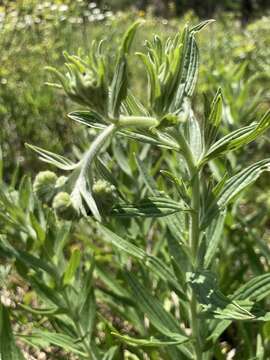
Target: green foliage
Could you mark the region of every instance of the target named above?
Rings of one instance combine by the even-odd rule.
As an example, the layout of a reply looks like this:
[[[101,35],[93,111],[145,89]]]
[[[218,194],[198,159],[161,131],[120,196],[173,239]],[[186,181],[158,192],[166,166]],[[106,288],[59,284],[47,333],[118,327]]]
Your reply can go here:
[[[32,352],[39,348],[55,359],[70,358],[104,360],[127,359],[227,359],[234,351],[236,359],[267,359],[270,355],[269,320],[269,216],[270,212],[268,184],[269,156],[264,154],[268,148],[267,137],[269,125],[266,97],[252,97],[258,88],[263,88],[267,77],[262,73],[248,81],[249,73],[259,68],[250,55],[242,64],[238,44],[246,36],[239,32],[240,40],[232,39],[227,51],[218,44],[217,60],[207,46],[209,29],[217,29],[218,40],[226,24],[203,22],[196,26],[188,25],[173,33],[176,28],[172,22],[166,33],[149,39],[156,21],[150,18],[139,29],[136,21],[122,36],[122,41],[106,45],[98,42],[87,55],[66,55],[68,74],[63,73],[60,66],[52,73],[60,82],[59,97],[62,90],[81,107],[67,116],[80,125],[79,136],[71,137],[67,157],[56,154],[53,144],[44,147],[35,138],[30,142],[42,146],[28,145],[46,165],[57,167],[57,175],[50,170],[38,174],[32,186],[30,178],[26,176],[19,180],[18,172],[3,173],[3,179],[10,179],[9,186],[2,180],[0,192],[0,276],[1,290],[0,335],[6,338],[0,345],[2,359],[23,359],[19,347]],[[122,17],[115,20],[116,35],[122,32]],[[144,49],[139,44],[142,36],[147,38]],[[199,73],[199,48],[202,68]],[[23,294],[19,296],[16,292],[19,286]],[[217,73],[211,71],[215,64]]]

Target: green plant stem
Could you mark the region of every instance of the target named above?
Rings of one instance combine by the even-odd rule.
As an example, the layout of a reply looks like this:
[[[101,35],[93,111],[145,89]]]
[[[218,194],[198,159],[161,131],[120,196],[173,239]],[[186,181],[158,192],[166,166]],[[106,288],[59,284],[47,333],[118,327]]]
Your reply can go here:
[[[178,138],[179,143],[181,147],[182,153],[186,161],[189,173],[192,191],[191,196],[191,206],[193,211],[190,214],[189,241],[191,251],[192,259],[192,269],[193,271],[197,264],[198,250],[199,241],[200,233],[199,218],[200,210],[200,192],[199,175],[199,171],[197,167],[191,150],[189,145],[184,137],[180,131]],[[195,341],[195,345],[194,347],[196,355],[196,360],[202,360],[202,346],[199,323],[198,320],[198,304],[194,293],[192,290],[190,301],[190,316],[192,335]]]
[[[113,124],[112,124],[107,127],[97,136],[84,156],[81,162],[81,174],[86,175],[94,159],[95,159],[109,137],[116,131],[117,131],[117,127]]]
[[[199,221],[200,205],[200,192],[199,179],[199,175],[196,170],[195,175],[193,172],[191,181],[192,183],[192,195],[191,208],[194,210],[191,212],[190,233],[190,245],[193,261],[193,266],[195,266],[196,268],[197,262],[197,257],[199,241],[200,231]]]
[[[192,180],[192,206],[193,212],[191,212],[190,231],[190,245],[192,256],[193,262],[193,266],[197,267],[196,266],[197,262],[198,248],[200,232],[199,223],[200,196],[199,175],[196,171],[196,174],[191,174],[193,175]],[[192,290],[191,297],[191,302],[190,306],[191,308],[191,322],[192,334],[195,340],[195,344],[196,360],[202,360],[202,348],[200,330],[198,319],[198,312],[197,310],[198,306],[196,298],[194,293]]]
[[[156,118],[145,116],[121,116],[117,121],[117,125],[122,128],[130,128],[128,127],[137,128],[149,128],[153,127],[158,126],[159,122]]]

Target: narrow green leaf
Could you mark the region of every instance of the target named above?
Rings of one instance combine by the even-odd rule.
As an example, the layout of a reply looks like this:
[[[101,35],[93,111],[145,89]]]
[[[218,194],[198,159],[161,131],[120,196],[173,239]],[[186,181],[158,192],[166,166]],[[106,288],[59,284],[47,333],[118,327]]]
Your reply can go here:
[[[195,40],[193,36],[191,38],[190,48],[189,52],[187,56],[189,60],[189,64],[186,78],[185,83],[185,92],[188,97],[191,97],[194,91],[197,81],[199,65],[199,53],[197,45]]]
[[[59,308],[60,308],[64,310],[66,309],[66,304],[62,297],[60,293],[58,293],[55,289],[50,287],[45,284],[43,280],[39,280],[37,276],[32,276],[28,278],[32,286],[44,301],[50,306],[56,305],[58,309]]]
[[[80,298],[79,311],[79,320],[83,330],[90,341],[92,338],[92,334],[93,334],[96,316],[96,302],[94,290],[93,285],[93,272],[95,268],[95,262],[92,258],[91,266],[87,273],[86,278],[83,283],[83,287],[80,293],[81,294]]]
[[[189,209],[182,206],[181,207],[179,203],[168,198],[156,197],[149,197],[138,202],[138,204],[120,204],[116,206],[112,209],[112,215],[119,217],[161,217],[170,215],[175,213],[179,211],[189,211]]]
[[[131,243],[123,239],[119,236],[114,233],[110,230],[102,225],[99,226],[99,227],[101,231],[105,236],[105,240],[109,241],[111,243],[115,246],[120,250],[125,252],[134,257],[140,260],[144,259],[146,254],[143,250]]]
[[[254,320],[255,316],[247,309],[252,303],[248,302],[246,307],[244,303],[240,305],[237,301],[231,300],[227,297],[221,293],[221,292],[218,288],[217,281],[214,275],[210,271],[202,271],[194,273],[189,273],[189,279],[188,281],[194,292],[196,296],[199,303],[203,306],[203,310],[202,314],[212,317],[227,320]]]
[[[77,270],[80,264],[81,254],[80,250],[79,249],[75,249],[72,253],[71,257],[68,263],[64,274],[63,283],[64,285],[68,285],[72,283],[73,280]]]
[[[36,234],[39,244],[42,244],[44,241],[46,237],[46,233],[33,213],[31,211],[30,216],[30,218],[31,224]]]
[[[159,195],[159,191],[153,178],[150,174],[149,176],[149,172],[144,163],[136,156],[135,158],[140,174],[142,177],[147,188],[150,192],[152,195],[157,196]]]
[[[53,153],[49,151],[33,145],[27,144],[25,144],[27,147],[36,152],[40,155],[39,158],[44,162],[48,163],[57,167],[60,169],[68,171],[76,168],[77,164],[75,164],[66,158],[57,154]]]
[[[19,190],[19,197],[20,205],[23,209],[27,210],[31,210],[33,207],[33,192],[32,187],[31,180],[29,176],[23,176],[22,180],[20,181]]]
[[[207,228],[205,236],[206,242],[206,251],[204,259],[204,266],[206,269],[210,267],[215,255],[222,237],[223,230],[224,226],[224,223],[226,215],[226,211],[222,211],[217,216],[211,223],[209,227]]]
[[[135,276],[129,272],[125,272],[125,276],[134,296],[137,301],[138,306],[142,313],[146,314],[149,319],[151,323],[160,333],[164,335],[168,338],[181,343],[182,344],[178,345],[180,351],[189,358],[192,358],[191,350],[189,346],[184,343],[190,339],[184,334],[183,330],[179,328],[178,324],[174,317],[164,309],[162,305],[157,298],[153,296],[149,290],[142,286]]]
[[[203,21],[198,24],[194,26],[190,29],[190,32],[199,32],[205,28],[205,27],[214,22],[216,21],[214,19],[211,19]]]
[[[117,118],[119,115],[120,108],[122,101],[126,99],[127,93],[128,78],[127,69],[127,61],[126,57],[129,51],[137,29],[140,23],[139,21],[133,24],[127,31],[124,36],[121,46],[119,50],[119,53],[113,79],[111,84],[111,88],[109,100],[109,113],[113,118]]]
[[[87,126],[100,129],[103,129],[106,123],[103,117],[98,113],[93,110],[89,110],[85,111],[74,111],[68,114],[68,117],[73,120]]]
[[[233,294],[232,299],[241,300],[245,300],[247,299],[253,301],[260,301],[269,296],[270,292],[270,274],[266,273],[255,277],[253,278],[244,285],[242,286]]]
[[[139,26],[142,25],[142,21],[140,20],[138,20],[131,25],[125,33],[123,38],[120,50],[120,53],[123,53],[128,54],[130,51],[131,46],[134,39],[135,34]]]
[[[112,332],[112,334],[123,342],[136,347],[153,347],[158,348],[162,346],[178,345],[184,342],[188,341],[188,338],[184,338],[180,340],[175,341],[169,340],[163,340],[152,337],[149,339],[139,339],[131,337],[126,335],[122,335],[118,333],[114,332]]]
[[[207,145],[207,147],[211,146],[216,140],[217,135],[218,131],[222,118],[222,113],[223,105],[221,89],[218,89],[218,90],[214,98],[210,108],[210,112],[208,117],[205,121],[205,131],[204,129],[205,142]]]
[[[140,116],[142,115],[147,117],[151,115],[150,114],[140,101],[133,95],[131,91],[128,91],[128,94],[126,98],[124,103],[124,107],[127,113],[131,116]]]
[[[213,201],[212,204],[209,204],[208,208],[202,220],[202,229],[209,224],[211,220],[215,217],[218,212],[223,209],[242,191],[257,180],[264,171],[270,171],[270,159],[266,159],[257,162],[246,168],[227,180],[225,182]]]
[[[69,336],[65,334],[60,334],[43,330],[38,330],[36,329],[32,331],[31,335],[18,335],[22,341],[26,341],[31,343],[35,346],[40,346],[41,344],[45,347],[46,346],[54,345],[59,347],[65,350],[81,356],[86,359],[88,358],[87,354],[84,352],[82,347],[78,341]]]
[[[117,247],[121,251],[123,251],[138,260],[143,261],[144,265],[154,272],[157,276],[170,284],[175,289],[180,293],[183,298],[187,296],[182,292],[182,288],[175,277],[173,273],[168,266],[168,265],[163,262],[158,258],[152,255],[149,255],[143,250],[131,243],[125,240],[114,233],[112,231],[101,225],[100,226],[100,231],[105,235],[105,240],[110,242],[113,246]]]
[[[261,301],[270,294],[270,274],[268,273],[253,278],[234,292],[233,296],[230,296],[230,300],[239,301]],[[231,322],[230,320],[226,320],[219,322],[215,325],[213,330],[208,338],[208,340],[216,341],[225,330],[230,326]],[[265,313],[266,319],[268,315]]]
[[[177,322],[171,314],[166,311],[156,297],[153,296],[149,290],[142,286],[133,274],[129,272],[125,272],[125,276],[133,294],[135,299],[137,299],[137,304],[141,311],[147,315],[149,319],[152,324],[158,331],[166,336],[175,340],[184,340],[188,337],[182,336],[183,332],[178,326]]]
[[[28,252],[21,250],[17,250],[9,244],[7,243],[1,242],[0,245],[1,250],[3,250],[8,256],[16,258],[16,260],[22,263],[26,266],[26,268],[32,269],[38,272],[41,270],[43,270],[54,278],[57,278],[57,269],[55,268],[44,260],[32,255]]]
[[[9,312],[4,306],[0,304],[0,356],[1,360],[25,360],[25,359],[18,347],[16,345],[14,336],[12,330],[11,323],[9,317]]]
[[[3,155],[2,147],[0,145],[0,185],[2,184],[3,180],[4,170]]]
[[[268,111],[262,118],[258,123],[253,123],[250,125],[234,131],[227,135],[222,138],[212,145],[203,158],[200,163],[201,166],[210,160],[225,154],[230,151],[236,150],[241,147],[248,144],[264,133],[269,129],[270,125],[270,111]]]

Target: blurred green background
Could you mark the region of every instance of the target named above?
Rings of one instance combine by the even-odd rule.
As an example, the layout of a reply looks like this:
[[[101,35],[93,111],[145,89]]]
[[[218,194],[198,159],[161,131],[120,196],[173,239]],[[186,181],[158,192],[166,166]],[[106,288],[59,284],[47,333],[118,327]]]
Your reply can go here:
[[[213,18],[218,20],[199,36],[199,42],[201,53],[201,63],[199,83],[195,99],[197,112],[202,111],[203,94],[214,94],[220,85],[223,89],[226,101],[225,121],[231,126],[237,122],[248,123],[269,105],[270,32],[269,1],[261,0],[218,1],[210,0],[173,0],[114,0],[110,1],[62,0],[43,1],[26,0],[22,1],[0,1],[0,47],[1,53],[0,76],[0,101],[1,145],[7,181],[17,167],[20,172],[35,173],[44,166],[35,155],[25,148],[24,143],[28,142],[71,157],[76,155],[77,150],[83,150],[87,145],[88,134],[84,128],[70,122],[65,115],[71,110],[78,109],[78,105],[71,103],[62,92],[47,86],[45,82],[53,80],[45,66],[54,66],[62,71],[64,62],[63,50],[76,54],[81,49],[85,54],[89,50],[92,40],[105,37],[108,52],[114,57],[114,48],[118,45],[120,36],[130,23],[139,17],[147,19],[136,37],[135,50],[142,48],[145,39],[151,37],[153,33],[159,33],[163,38],[173,33],[186,22],[195,23],[204,18]],[[135,91],[144,100],[146,76],[136,56],[132,56],[130,60]]]

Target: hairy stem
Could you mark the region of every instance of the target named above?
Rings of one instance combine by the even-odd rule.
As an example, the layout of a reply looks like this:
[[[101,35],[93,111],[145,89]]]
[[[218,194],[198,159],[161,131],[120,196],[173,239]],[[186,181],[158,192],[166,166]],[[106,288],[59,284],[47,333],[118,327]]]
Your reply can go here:
[[[191,270],[195,269],[197,264],[198,250],[199,241],[200,233],[199,221],[200,211],[200,192],[199,175],[199,171],[195,163],[193,155],[189,145],[183,135],[180,133],[178,137],[178,140],[182,150],[182,153],[186,161],[188,169],[191,185],[192,194],[191,195],[191,206],[193,210],[190,214],[189,237],[189,243],[191,251],[192,259],[192,263]],[[196,355],[196,360],[202,360],[202,343],[201,339],[199,323],[198,318],[198,304],[194,293],[192,290],[190,301],[190,321],[192,333],[195,343],[194,348]]]
[[[120,117],[117,122],[117,125],[122,128],[126,128],[130,127],[137,128],[149,128],[157,126],[159,123],[159,121],[155,118],[147,116],[120,116]]]
[[[82,160],[81,167],[81,172],[84,176],[88,171],[93,161],[100,151],[109,137],[117,130],[117,127],[113,124],[112,124],[107,127],[97,136],[84,156]]]
[[[193,262],[193,266],[196,267],[198,251],[199,239],[200,234],[199,223],[200,196],[199,175],[197,172],[196,174],[192,174],[192,207],[194,211],[191,213],[190,226],[190,245],[192,256]],[[197,311],[198,306],[196,298],[194,293],[192,290],[191,299],[191,305],[190,303],[191,311],[191,322],[192,334],[195,340],[195,344],[196,360],[202,360],[202,348],[200,331],[198,317],[198,309]]]
[[[81,196],[83,197],[89,208],[92,212],[97,221],[101,221],[101,216],[99,212],[98,208],[92,196],[91,189],[87,189],[88,173],[91,167],[93,162],[98,155],[101,150],[106,142],[112,135],[117,129],[116,125],[112,124],[104,129],[95,139],[88,150],[83,157],[79,165],[80,167],[80,172],[73,189],[71,196],[74,199],[79,199],[79,201],[75,200],[74,202],[78,205],[77,206],[83,214],[86,213],[83,205]]]

